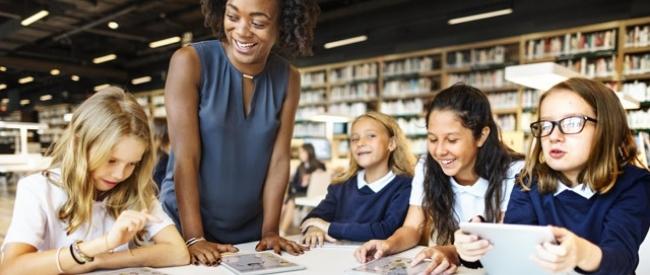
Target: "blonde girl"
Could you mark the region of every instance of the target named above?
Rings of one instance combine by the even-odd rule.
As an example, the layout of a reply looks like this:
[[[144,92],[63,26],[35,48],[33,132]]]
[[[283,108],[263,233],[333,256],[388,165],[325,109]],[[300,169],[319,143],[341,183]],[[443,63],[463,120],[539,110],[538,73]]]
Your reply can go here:
[[[343,174],[334,180],[334,184],[330,185],[326,198],[307,216],[300,228],[304,233],[302,242],[311,247],[322,245],[324,240],[331,241],[342,239],[357,241],[366,241],[372,239],[384,239],[391,235],[403,222],[408,206],[415,157],[411,152],[405,137],[395,120],[390,116],[376,112],[370,112],[356,118],[352,124],[350,138],[350,161],[348,170]]]
[[[82,273],[100,269],[110,269],[137,266],[169,266],[189,263],[189,256],[182,238],[155,198],[155,187],[151,177],[153,165],[152,139],[146,115],[133,96],[118,89],[114,88],[99,92],[88,99],[77,109],[63,135],[55,145],[51,154],[53,162],[47,170],[24,178],[18,183],[12,221],[2,247],[3,261],[0,267],[0,274],[43,274]]]

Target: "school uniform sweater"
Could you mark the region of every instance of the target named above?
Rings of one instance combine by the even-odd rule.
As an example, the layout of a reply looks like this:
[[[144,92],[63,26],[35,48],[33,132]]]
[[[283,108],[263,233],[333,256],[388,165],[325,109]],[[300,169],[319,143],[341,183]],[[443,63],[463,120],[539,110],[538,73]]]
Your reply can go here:
[[[633,274],[639,262],[638,250],[646,235],[650,224],[650,173],[646,170],[629,165],[623,168],[623,173],[617,177],[617,181],[611,190],[605,194],[601,194],[573,189],[563,188],[554,194],[540,194],[536,182],[532,183],[530,191],[524,192],[519,185],[515,187],[512,193],[505,217],[504,223],[540,225],[551,225],[564,227],[581,237],[599,246],[603,254],[599,269],[593,273],[602,274]],[[584,271],[576,269],[579,273]]]
[[[372,239],[385,239],[392,235],[403,223],[407,211],[411,187],[412,177],[396,175],[379,190],[367,184],[360,186],[357,181],[362,177],[354,176],[344,183],[330,185],[325,199],[314,209],[304,218],[318,217],[331,223],[327,233],[334,238],[355,241],[366,241]]]

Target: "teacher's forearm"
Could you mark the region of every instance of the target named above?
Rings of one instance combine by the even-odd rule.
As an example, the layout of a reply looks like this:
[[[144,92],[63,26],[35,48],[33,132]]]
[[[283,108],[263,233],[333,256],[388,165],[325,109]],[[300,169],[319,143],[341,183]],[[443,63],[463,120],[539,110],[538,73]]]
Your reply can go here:
[[[200,211],[200,200],[198,192],[197,175],[198,171],[187,166],[178,165],[176,166],[174,182],[175,182],[177,203],[183,235],[185,239],[196,237],[204,236]]]
[[[262,230],[262,236],[270,234],[278,234],[279,220],[282,206],[282,202],[289,176],[289,159],[278,161],[270,165],[268,174],[267,172],[267,180],[264,187],[263,196],[263,212],[264,216]],[[277,172],[272,173],[269,171],[275,171]]]

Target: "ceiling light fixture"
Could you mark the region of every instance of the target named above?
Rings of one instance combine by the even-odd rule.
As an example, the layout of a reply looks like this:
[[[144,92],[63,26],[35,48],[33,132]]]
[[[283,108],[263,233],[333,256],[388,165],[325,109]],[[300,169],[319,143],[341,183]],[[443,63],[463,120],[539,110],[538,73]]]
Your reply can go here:
[[[346,45],[362,42],[367,40],[369,38],[365,35],[360,35],[362,36],[358,36],[340,40],[331,42],[325,43],[324,47],[325,49],[329,49]]]
[[[114,21],[111,21],[107,24],[109,28],[114,30],[118,28],[119,28],[119,24],[118,23]]]
[[[458,24],[467,22],[480,20],[505,15],[510,14],[514,11],[510,8],[509,8],[497,10],[466,16],[454,18],[449,20],[448,23],[450,25]]]
[[[71,78],[71,80],[75,81],[75,82],[80,80],[80,77],[77,75],[72,75]]]
[[[50,72],[51,75],[55,76],[60,74],[60,70],[55,68],[56,69],[52,69]]]
[[[30,100],[28,99],[22,99],[24,100],[20,100],[20,105],[22,105],[22,106],[30,104]]]
[[[0,66],[0,71],[2,72],[6,72],[7,68],[3,66]]]
[[[176,36],[172,37],[156,41],[149,43],[149,47],[151,48],[155,48],[164,46],[176,43],[181,41],[181,37],[179,36]]]
[[[102,85],[98,85],[94,87],[94,91],[96,91],[96,92],[106,88],[110,87],[110,84],[100,84]]]
[[[21,21],[21,25],[23,26],[27,26],[43,18],[49,14],[50,13],[46,10],[41,10],[33,15]]]
[[[3,90],[7,88],[7,85],[3,83],[0,83],[0,90]]]
[[[3,104],[8,104],[9,102],[9,98],[3,98],[1,102]]]
[[[52,99],[53,98],[52,95],[48,94],[46,94],[41,96],[40,95],[40,100],[43,101],[48,101]]]
[[[21,84],[26,84],[31,82],[35,79],[33,77],[29,76],[21,78],[17,81]]]
[[[134,85],[137,85],[150,82],[153,79],[149,76],[142,76],[144,77],[140,77],[132,79],[131,83]]]
[[[108,55],[97,57],[93,59],[93,63],[96,64],[98,64],[106,62],[111,61],[117,58],[118,57],[114,54],[108,54]]]

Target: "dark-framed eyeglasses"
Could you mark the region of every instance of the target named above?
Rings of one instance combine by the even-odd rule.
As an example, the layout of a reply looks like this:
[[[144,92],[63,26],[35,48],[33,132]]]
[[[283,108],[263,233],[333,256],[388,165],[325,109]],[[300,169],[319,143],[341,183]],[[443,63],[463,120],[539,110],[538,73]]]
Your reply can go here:
[[[557,121],[541,120],[530,124],[531,133],[535,138],[544,137],[550,135],[555,127],[557,125],[561,133],[566,134],[576,134],[582,132],[585,126],[587,121],[591,121],[597,123],[596,119],[586,116],[570,116]]]

